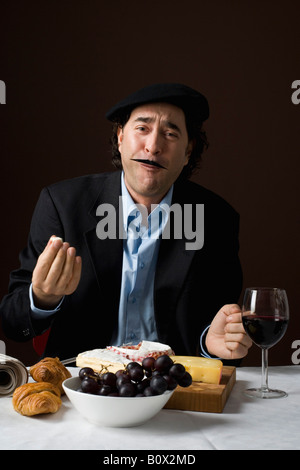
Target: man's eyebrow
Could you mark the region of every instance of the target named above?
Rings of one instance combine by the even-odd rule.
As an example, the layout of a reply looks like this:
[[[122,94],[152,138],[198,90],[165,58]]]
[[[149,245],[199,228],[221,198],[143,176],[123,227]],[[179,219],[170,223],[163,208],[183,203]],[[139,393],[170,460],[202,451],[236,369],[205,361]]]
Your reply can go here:
[[[181,134],[182,132],[180,128],[174,123],[168,120],[164,120],[166,121],[162,121],[162,124],[166,126],[168,128],[175,130]],[[140,122],[149,123],[154,122],[154,118],[151,117],[139,116],[133,121],[136,122]]]
[[[181,129],[174,123],[170,121],[165,121],[165,125],[169,128],[175,130],[181,134]]]
[[[136,122],[142,122],[149,123],[154,121],[154,119],[150,117],[139,116],[133,121]]]

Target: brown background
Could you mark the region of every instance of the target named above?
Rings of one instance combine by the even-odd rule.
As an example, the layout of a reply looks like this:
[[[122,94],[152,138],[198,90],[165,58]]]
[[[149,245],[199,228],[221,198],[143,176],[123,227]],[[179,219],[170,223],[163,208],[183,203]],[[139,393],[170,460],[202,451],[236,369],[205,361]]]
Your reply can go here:
[[[300,337],[300,327],[298,317],[299,295],[299,214],[298,203],[300,107],[291,102],[292,82],[300,78],[299,1],[160,0],[103,2],[99,0],[49,1],[18,1],[2,0],[0,7],[0,79],[5,81],[7,89],[7,105],[0,106],[1,178],[1,231],[0,296],[6,295],[9,272],[18,266],[18,253],[26,243],[31,215],[41,188],[53,182],[78,175],[111,170],[109,142],[110,128],[104,117],[105,111],[120,98],[140,87],[154,82],[178,81],[198,89],[208,96],[212,114],[206,126],[210,144],[201,170],[194,179],[227,199],[241,215],[240,254],[244,272],[244,285],[272,285],[286,288],[290,304],[291,322],[285,337],[270,353],[270,364],[291,364],[292,342]],[[18,357],[29,365],[35,358],[31,343],[19,344],[6,340],[0,329],[0,335],[5,341],[8,354]],[[254,345],[245,361],[245,365],[260,364],[260,350]]]

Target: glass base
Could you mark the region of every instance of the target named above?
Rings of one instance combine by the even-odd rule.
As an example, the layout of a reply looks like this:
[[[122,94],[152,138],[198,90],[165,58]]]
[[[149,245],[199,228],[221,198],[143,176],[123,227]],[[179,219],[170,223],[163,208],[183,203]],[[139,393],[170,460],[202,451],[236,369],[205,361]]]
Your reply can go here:
[[[276,390],[265,388],[252,388],[244,391],[244,394],[249,397],[254,398],[260,398],[264,399],[277,398],[287,397],[289,395],[285,392],[280,390]]]

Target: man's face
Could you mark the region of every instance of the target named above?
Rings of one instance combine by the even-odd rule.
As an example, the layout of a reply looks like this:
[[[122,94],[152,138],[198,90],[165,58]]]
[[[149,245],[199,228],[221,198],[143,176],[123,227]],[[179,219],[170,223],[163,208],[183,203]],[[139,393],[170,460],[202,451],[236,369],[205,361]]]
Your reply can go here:
[[[180,174],[183,168],[187,164],[192,148],[192,144],[188,139],[184,112],[179,108],[167,103],[157,103],[140,106],[134,109],[129,119],[123,128],[118,130],[119,149],[125,176],[125,182],[128,190],[135,201],[141,203],[157,203],[163,198]]]

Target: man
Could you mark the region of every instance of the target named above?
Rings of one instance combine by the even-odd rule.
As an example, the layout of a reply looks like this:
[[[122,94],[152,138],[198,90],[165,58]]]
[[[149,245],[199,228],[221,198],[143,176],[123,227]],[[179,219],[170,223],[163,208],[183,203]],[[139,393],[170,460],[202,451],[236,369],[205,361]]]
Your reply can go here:
[[[211,323],[206,338],[207,353],[231,360],[245,356],[251,343],[243,329],[239,307],[233,303],[238,300],[241,289],[242,277],[238,254],[238,215],[223,199],[186,179],[195,166],[206,144],[202,123],[207,119],[209,112],[206,97],[194,90],[181,84],[159,84],[147,87],[134,93],[113,107],[106,116],[114,123],[114,159],[121,171],[97,175],[90,175],[55,184],[43,190],[34,213],[27,247],[20,255],[21,267],[11,274],[9,293],[2,301],[1,308],[3,327],[7,336],[19,341],[25,341],[51,328],[44,355],[57,356],[63,359],[75,356],[80,352],[113,344],[135,343],[147,339],[169,344],[178,355],[195,355],[201,353],[200,340]],[[174,216],[174,226],[170,228],[172,215],[168,208],[180,208],[183,216],[178,226],[178,211]],[[190,207],[194,208],[194,221],[183,213]],[[196,237],[200,227],[204,234],[203,244]],[[195,233],[196,242],[192,246],[188,233]],[[66,241],[49,238],[54,234]],[[201,217],[200,207],[204,207],[204,220]]]

